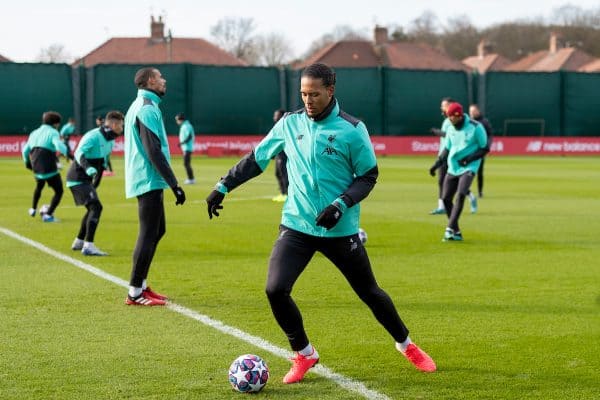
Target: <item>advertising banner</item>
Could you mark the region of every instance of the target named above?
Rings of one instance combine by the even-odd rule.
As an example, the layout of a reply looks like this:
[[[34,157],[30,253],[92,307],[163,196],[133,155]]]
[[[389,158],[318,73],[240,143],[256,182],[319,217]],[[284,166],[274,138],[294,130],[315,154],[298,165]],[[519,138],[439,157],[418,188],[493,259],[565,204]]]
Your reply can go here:
[[[496,155],[600,155],[600,137],[494,137],[490,153]],[[371,138],[376,154],[381,155],[436,155],[439,148],[439,138],[422,136],[372,136]],[[211,156],[215,157],[246,154],[256,146],[263,136],[254,135],[250,136],[208,136],[202,135],[196,137],[194,148],[196,154]],[[19,156],[27,138],[26,136],[0,136],[0,156]],[[177,155],[181,154],[177,136],[169,136],[169,142],[171,154]],[[113,148],[113,155],[123,155],[123,137],[118,137]],[[81,136],[71,137],[70,144],[74,150]]]

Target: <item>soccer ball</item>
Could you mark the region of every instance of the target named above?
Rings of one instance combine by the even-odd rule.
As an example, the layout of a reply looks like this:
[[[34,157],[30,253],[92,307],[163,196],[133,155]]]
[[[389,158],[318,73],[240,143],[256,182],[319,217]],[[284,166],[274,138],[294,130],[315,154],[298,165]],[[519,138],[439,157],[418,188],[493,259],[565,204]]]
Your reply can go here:
[[[358,231],[359,238],[361,241],[363,245],[367,242],[367,238],[368,238],[367,234],[365,230],[361,228],[359,228],[359,233]]]
[[[49,209],[49,205],[47,204],[45,204],[41,206],[39,210],[39,215],[42,217],[47,214],[47,213]]]
[[[267,365],[258,355],[247,354],[241,356],[234,360],[229,369],[229,381],[234,390],[245,393],[259,392],[266,384],[269,378],[269,370]]]

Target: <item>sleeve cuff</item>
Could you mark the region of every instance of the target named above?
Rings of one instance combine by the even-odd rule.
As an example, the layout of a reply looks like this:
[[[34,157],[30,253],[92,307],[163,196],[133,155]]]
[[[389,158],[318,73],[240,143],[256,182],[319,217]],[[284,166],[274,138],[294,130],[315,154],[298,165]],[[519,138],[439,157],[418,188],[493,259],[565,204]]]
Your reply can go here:
[[[333,205],[337,207],[342,213],[344,213],[348,207],[341,197],[339,197],[333,201]]]
[[[215,186],[215,188],[213,188],[221,193],[226,194],[228,193],[228,190],[226,186],[220,182],[218,182]]]

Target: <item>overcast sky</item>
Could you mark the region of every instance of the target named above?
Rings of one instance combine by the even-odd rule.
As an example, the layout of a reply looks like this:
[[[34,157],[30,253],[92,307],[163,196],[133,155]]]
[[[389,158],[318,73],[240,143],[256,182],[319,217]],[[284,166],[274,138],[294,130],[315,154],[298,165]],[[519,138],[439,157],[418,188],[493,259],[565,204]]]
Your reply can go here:
[[[566,0],[425,0],[420,1],[384,0],[337,0],[315,1],[227,0],[212,1],[200,0],[96,0],[92,1],[44,0],[5,0],[0,11],[2,19],[0,26],[0,54],[17,62],[33,62],[42,48],[46,48],[53,44],[62,44],[72,57],[80,57],[90,52],[111,37],[148,37],[150,29],[149,25],[150,15],[166,15],[166,28],[171,30],[174,37],[200,37],[211,41],[210,30],[222,17],[250,17],[254,19],[257,33],[278,32],[288,38],[297,56],[305,52],[312,42],[338,25],[350,25],[370,35],[375,25],[407,27],[426,10],[433,11],[444,25],[449,18],[466,15],[474,25],[481,28],[505,21],[540,17],[548,19],[556,8],[570,3]],[[597,9],[600,5],[599,0],[578,0],[571,3],[585,9]]]

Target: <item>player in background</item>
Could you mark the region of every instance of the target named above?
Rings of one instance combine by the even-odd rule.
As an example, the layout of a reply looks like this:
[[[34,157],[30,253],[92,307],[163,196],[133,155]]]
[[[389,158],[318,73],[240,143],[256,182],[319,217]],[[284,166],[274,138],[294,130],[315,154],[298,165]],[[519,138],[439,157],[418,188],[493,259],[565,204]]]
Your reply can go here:
[[[373,274],[367,253],[358,236],[360,209],[360,201],[367,197],[376,183],[378,169],[375,155],[365,124],[342,111],[334,95],[336,80],[334,70],[323,64],[312,64],[302,71],[300,91],[305,108],[284,115],[254,149],[237,163],[218,183],[206,199],[209,217],[218,216],[225,196],[240,185],[263,172],[272,158],[282,150],[288,155],[289,190],[288,198],[283,207],[279,236],[274,245],[269,262],[266,292],[274,316],[287,337],[295,355],[291,369],[282,379],[285,384],[301,381],[306,372],[319,361],[318,352],[310,342],[304,329],[302,316],[291,295],[294,284],[316,252],[321,252],[339,269],[355,292],[394,339],[396,348],[419,369],[430,373],[437,368],[432,359],[412,342],[408,335],[408,329],[400,318],[390,297],[378,285]]]
[[[443,120],[442,125],[440,129],[432,128],[431,132],[435,135],[440,137],[440,140],[438,154],[438,159],[445,148],[445,138],[447,129],[451,124],[446,114],[446,111],[449,104],[456,101],[450,97],[446,97],[441,100],[440,109]],[[443,183],[447,172],[448,166],[444,163],[437,168],[438,180],[438,206],[429,213],[433,215],[447,214],[444,203],[442,199]],[[476,213],[478,208],[477,199],[469,190],[468,196],[470,201],[471,213]],[[435,177],[435,170],[430,170],[430,175]]]
[[[443,241],[462,241],[463,237],[459,225],[459,220],[463,207],[465,198],[470,191],[470,186],[480,165],[482,157],[489,152],[486,133],[482,125],[472,120],[463,113],[462,105],[455,102],[448,105],[446,113],[451,124],[446,131],[445,148],[430,170],[431,174],[443,164],[447,162],[448,170],[445,177],[442,197],[448,218],[448,223],[443,237]],[[456,194],[454,205],[453,200]]]
[[[194,142],[195,138],[194,129],[189,120],[187,120],[184,113],[178,113],[175,118],[176,123],[180,126],[179,135],[179,146],[183,153],[184,167],[186,171],[187,179],[184,180],[184,184],[190,185],[191,184],[195,184],[194,174],[191,165],[191,159],[194,148]]]
[[[491,146],[493,138],[493,132],[491,124],[488,119],[484,117],[479,108],[477,104],[471,104],[469,107],[469,115],[471,119],[476,121],[483,125],[486,132],[487,138],[488,146],[491,150]],[[477,172],[477,180],[478,194],[481,199],[483,196],[484,174],[484,168],[485,156],[481,158],[481,163],[479,168]]]
[[[61,128],[60,133],[61,138],[67,149],[67,153],[66,156],[68,160],[73,161],[73,155],[70,146],[69,142],[70,138],[75,132],[76,126],[76,122],[74,118],[70,117],[65,125]]]
[[[285,152],[281,150],[275,157],[275,175],[278,182],[280,193],[279,195],[275,196],[272,200],[276,202],[284,202],[287,198],[287,193],[289,184],[288,180],[287,169],[287,157]],[[274,111],[273,118],[274,123],[277,123],[283,116],[285,112],[283,109],[278,109]]]
[[[72,250],[80,250],[83,255],[90,256],[103,256],[108,254],[98,249],[94,244],[94,238],[103,208],[96,190],[100,184],[102,173],[106,166],[107,159],[112,150],[115,138],[123,133],[123,127],[124,115],[118,111],[112,111],[107,114],[104,124],[85,133],[77,146],[74,157],[74,161],[67,172],[66,185],[71,191],[76,205],[83,205],[87,210],[82,219],[79,232],[71,246]]]
[[[139,230],[133,256],[129,291],[124,303],[128,305],[157,306],[166,304],[167,297],[151,290],[147,283],[147,276],[158,244],[166,231],[166,227],[163,194],[164,189],[171,188],[176,198],[175,205],[184,204],[186,199],[184,192],[178,183],[170,165],[169,147],[162,114],[159,105],[166,92],[166,82],[158,69],[151,67],[138,69],[133,80],[138,89],[137,96],[126,113],[124,128],[124,142],[125,186],[127,198],[137,197],[138,206]]]
[[[114,172],[111,161],[110,156],[109,154],[106,159],[106,167],[102,173],[102,176],[114,176]],[[99,128],[103,126],[104,124],[105,117],[102,115],[98,115],[95,120],[96,127]]]
[[[64,143],[60,141],[60,135],[57,129],[60,125],[61,117],[59,113],[52,111],[43,112],[42,121],[42,125],[31,133],[22,151],[22,156],[26,167],[33,171],[36,182],[36,186],[33,193],[32,206],[29,210],[29,216],[35,216],[40,197],[45,184],[47,184],[54,190],[54,195],[47,211],[41,217],[44,222],[55,222],[59,221],[54,217],[54,212],[59,204],[63,194],[62,180],[57,168],[56,157],[56,152],[59,152],[65,156],[67,155],[67,148]]]

